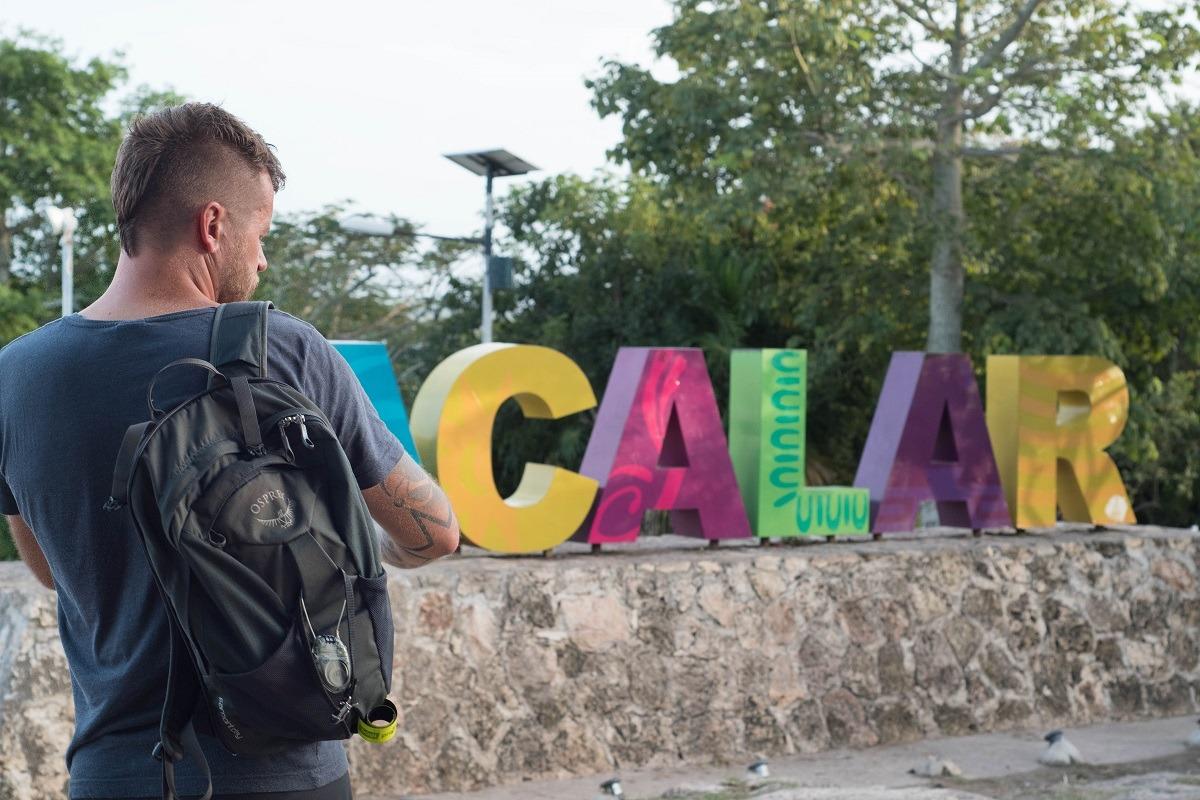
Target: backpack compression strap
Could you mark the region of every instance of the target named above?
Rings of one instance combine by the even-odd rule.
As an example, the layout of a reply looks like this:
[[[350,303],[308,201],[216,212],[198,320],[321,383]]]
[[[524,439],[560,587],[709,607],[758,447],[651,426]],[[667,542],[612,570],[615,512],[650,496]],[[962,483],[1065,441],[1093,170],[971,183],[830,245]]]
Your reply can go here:
[[[218,306],[214,316],[211,335],[208,361],[230,378],[240,375],[251,377],[267,377],[267,340],[268,310],[274,307],[272,301],[241,301],[226,303]],[[210,377],[209,388],[213,384]]]
[[[188,646],[180,631],[170,606],[166,608],[170,630],[170,655],[167,688],[160,723],[160,742],[155,745],[152,756],[162,762],[162,782],[163,800],[185,800],[178,793],[175,783],[175,764],[190,755],[200,767],[206,787],[204,791],[196,800],[212,800],[211,772],[196,735],[192,720],[192,716],[201,697],[199,681],[188,653]],[[163,597],[164,604],[169,602]]]

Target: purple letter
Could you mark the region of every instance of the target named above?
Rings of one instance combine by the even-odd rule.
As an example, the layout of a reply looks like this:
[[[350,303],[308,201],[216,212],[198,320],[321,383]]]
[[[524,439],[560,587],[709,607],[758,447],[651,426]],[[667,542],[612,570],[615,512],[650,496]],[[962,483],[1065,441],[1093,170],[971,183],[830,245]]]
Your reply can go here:
[[[1005,501],[974,375],[968,357],[961,354],[929,355],[918,352],[898,352],[893,354],[854,483],[871,491],[872,532],[912,531],[919,501],[936,501],[941,525],[976,529],[1012,526]]]

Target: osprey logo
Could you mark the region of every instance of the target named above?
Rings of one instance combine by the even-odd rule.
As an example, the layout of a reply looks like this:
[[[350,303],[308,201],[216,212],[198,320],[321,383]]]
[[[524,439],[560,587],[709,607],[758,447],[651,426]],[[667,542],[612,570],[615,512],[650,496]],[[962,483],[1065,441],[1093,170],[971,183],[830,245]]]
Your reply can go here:
[[[255,516],[256,521],[267,527],[278,528],[287,528],[292,526],[294,522],[294,505],[292,500],[286,496],[282,490],[271,490],[260,495],[251,506],[250,510]],[[275,516],[266,518],[257,516],[263,512],[270,513],[274,512]]]

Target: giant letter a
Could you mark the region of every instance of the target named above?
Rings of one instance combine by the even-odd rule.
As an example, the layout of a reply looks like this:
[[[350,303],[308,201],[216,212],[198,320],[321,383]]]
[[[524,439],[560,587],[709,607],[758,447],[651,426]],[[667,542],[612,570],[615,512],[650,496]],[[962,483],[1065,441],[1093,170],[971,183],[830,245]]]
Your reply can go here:
[[[580,471],[583,475],[599,480],[601,489],[597,502],[575,538],[594,543],[629,542],[637,538],[645,510],[670,509],[674,533],[711,539],[750,537],[749,524],[737,485],[712,387],[701,350],[690,348],[621,348],[616,357]]]
[[[920,352],[895,352],[892,357],[854,483],[870,490],[872,511],[872,532],[911,531],[920,500],[935,500],[942,525],[978,529],[1010,526],[1011,522],[988,434],[978,389],[968,357],[961,354],[928,355]]]

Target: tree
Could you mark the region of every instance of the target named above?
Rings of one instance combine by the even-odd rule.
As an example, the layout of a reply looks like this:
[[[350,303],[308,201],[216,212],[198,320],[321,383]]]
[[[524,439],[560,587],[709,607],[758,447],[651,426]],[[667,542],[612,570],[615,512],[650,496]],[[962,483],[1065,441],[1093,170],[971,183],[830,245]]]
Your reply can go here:
[[[14,253],[14,227],[41,224],[32,214],[36,202],[46,199],[82,206],[97,198],[106,198],[108,182],[121,123],[105,112],[104,102],[125,77],[125,69],[120,63],[96,58],[77,66],[63,51],[60,41],[25,32],[13,38],[0,39],[0,286],[9,284]]]
[[[424,251],[411,236],[376,237],[351,233],[341,229],[338,220],[344,209],[339,205],[329,205],[318,211],[281,216],[275,220],[263,247],[269,266],[263,274],[256,297],[272,300],[278,307],[309,322],[329,338],[388,340],[393,358],[404,349],[408,357],[397,363],[399,376],[413,391],[427,372],[415,374],[412,361],[416,343],[425,342],[424,331],[432,323],[454,279],[452,269],[465,245],[443,241]],[[410,221],[392,217],[399,231],[415,232],[418,228]]]
[[[109,196],[109,178],[122,133],[133,116],[160,106],[183,102],[185,98],[171,90],[143,86],[124,91],[125,68],[117,55],[111,60],[93,59],[80,66],[64,53],[61,42],[28,32],[0,40],[0,193],[0,287],[8,287],[8,297],[0,300],[6,310],[21,309],[20,320],[32,319],[32,328],[57,316],[61,260],[58,238],[51,234],[40,211],[42,203],[72,206],[79,220],[74,243],[76,269],[74,279],[76,306],[87,305],[106,288],[119,257],[114,215]],[[14,315],[10,324],[0,327],[0,345],[24,331]]]
[[[557,177],[513,191],[501,205],[507,245],[521,255],[515,291],[498,299],[498,338],[553,346],[578,361],[600,396],[614,355],[622,344],[703,346],[721,406],[727,396],[726,358],[731,347],[803,347],[810,351],[809,404],[810,482],[851,482],[891,352],[921,347],[925,339],[920,309],[926,301],[927,254],[933,233],[912,190],[929,180],[928,162],[910,152],[907,159],[803,159],[783,178],[746,170],[742,184],[787,188],[754,204],[743,186],[717,193],[681,180]],[[973,159],[964,164],[965,246],[973,255],[974,278],[969,287],[964,342],[982,383],[988,354],[1099,354],[1123,367],[1133,395],[1130,422],[1112,450],[1142,521],[1184,525],[1197,521],[1200,467],[1190,443],[1200,428],[1192,399],[1200,388],[1200,341],[1192,331],[1200,310],[1200,226],[1192,212],[1200,203],[1200,133],[1193,108],[1180,107],[1141,119],[1141,127],[1126,135],[1114,134],[1110,146],[1055,160],[1034,149],[1003,159]],[[524,420],[509,407],[499,417],[494,457],[501,487],[514,487],[525,460],[577,467],[591,427],[587,415],[556,422]],[[446,326],[470,332],[477,315],[478,295],[465,290]]]
[[[930,231],[927,350],[944,353],[961,350],[964,277],[972,258],[965,251],[967,219],[963,196],[965,159],[1002,157],[1033,150],[1056,160],[1110,147],[1115,136],[1145,112],[1159,87],[1175,83],[1197,62],[1200,38],[1183,5],[1151,12],[1116,0],[677,0],[674,22],[655,31],[656,53],[678,64],[679,79],[663,81],[641,66],[612,62],[591,85],[598,112],[622,117],[624,137],[613,155],[667,183],[715,193],[776,194],[802,162],[874,160],[892,167],[924,158],[928,171],[914,183],[905,168],[895,170],[922,204]]]

